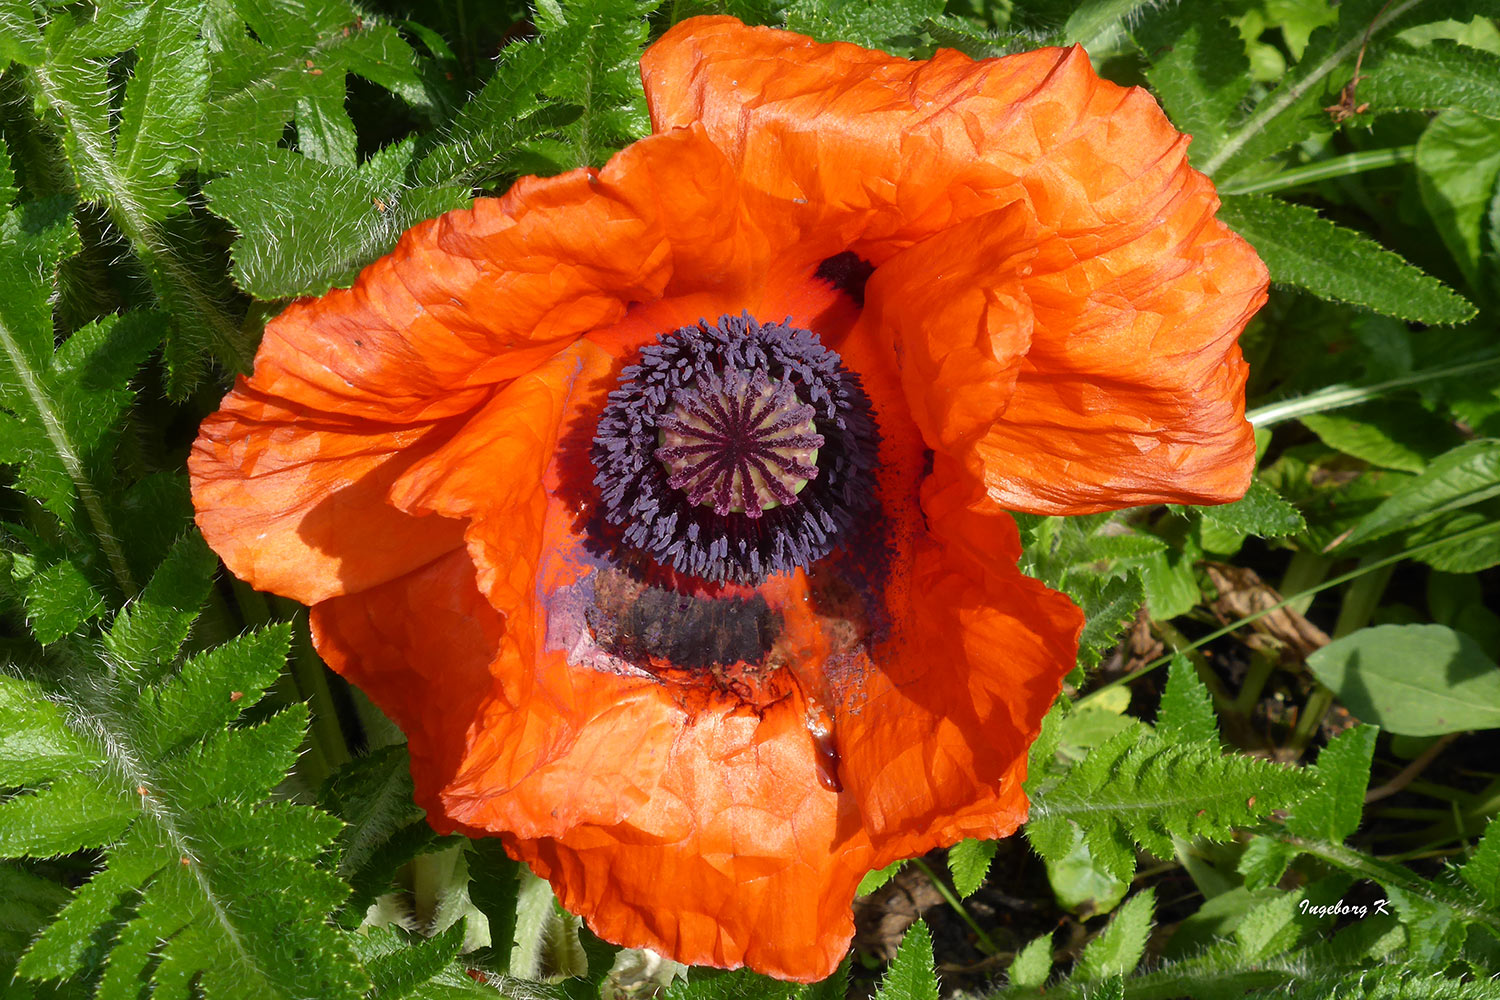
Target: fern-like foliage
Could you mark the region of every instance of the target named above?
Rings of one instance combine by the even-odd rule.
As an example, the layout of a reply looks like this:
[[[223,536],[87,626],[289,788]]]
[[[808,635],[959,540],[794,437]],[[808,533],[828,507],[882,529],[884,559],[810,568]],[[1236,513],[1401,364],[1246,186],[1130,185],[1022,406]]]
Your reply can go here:
[[[1141,724],[1130,726],[1055,777],[1038,776],[1033,785],[1031,817],[1026,834],[1042,858],[1059,859],[1073,849],[1075,828],[1080,829],[1099,867],[1119,879],[1129,879],[1135,871],[1136,845],[1162,858],[1172,855],[1172,837],[1227,840],[1236,828],[1254,824],[1275,810],[1287,808],[1312,787],[1310,775],[1241,755],[1224,755],[1212,744],[1170,744]],[[1034,751],[1032,760],[1055,776],[1057,765]],[[1048,749],[1042,741],[1037,742],[1042,754]]]
[[[17,790],[0,802],[0,850],[6,857],[67,855],[85,849],[107,849],[105,861],[22,956],[17,971],[28,979],[97,979],[99,996],[110,996],[149,979],[160,996],[187,995],[194,982],[215,995],[248,997],[358,997],[367,983],[347,943],[323,919],[348,891],[344,883],[311,863],[340,830],[339,821],[308,806],[264,801],[292,765],[306,725],[306,708],[295,705],[254,724],[229,725],[258,702],[285,665],[290,627],[275,625],[193,657],[161,679],[135,684],[159,675],[165,648],[143,649],[140,642],[143,623],[171,613],[148,599],[116,619],[105,641],[113,661],[109,675],[87,674],[61,654],[24,677],[0,675],[0,725],[9,735],[0,769],[0,785]],[[206,574],[213,562],[178,558],[162,568],[168,574]],[[195,582],[158,576],[149,591],[169,594]],[[202,546],[191,537],[182,546]]]

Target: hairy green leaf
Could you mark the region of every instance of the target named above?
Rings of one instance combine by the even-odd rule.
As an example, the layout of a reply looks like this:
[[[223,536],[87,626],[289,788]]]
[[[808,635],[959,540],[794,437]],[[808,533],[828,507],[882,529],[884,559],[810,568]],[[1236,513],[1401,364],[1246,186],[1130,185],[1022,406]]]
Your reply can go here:
[[[62,561],[35,575],[28,582],[25,600],[28,622],[38,641],[44,644],[53,642],[100,614],[105,608],[104,599],[72,561]]]
[[[1458,870],[1463,880],[1476,891],[1493,907],[1500,908],[1500,816],[1491,819],[1474,852],[1466,863]]]
[[[1299,287],[1323,298],[1357,305],[1379,313],[1430,324],[1454,324],[1471,318],[1476,309],[1443,284],[1366,237],[1322,218],[1313,209],[1261,195],[1225,196],[1219,218],[1242,234],[1255,248],[1270,269],[1273,282]]]
[[[1053,946],[1052,935],[1048,933],[1034,939],[1017,952],[1008,970],[1009,983],[1012,988],[1037,988],[1043,986],[1049,977],[1053,966]]]
[[[1189,153],[1191,161],[1198,166],[1212,156],[1224,139],[1227,126],[1251,87],[1250,66],[1242,39],[1219,7],[1207,3],[1153,8],[1132,33],[1151,62],[1146,75],[1152,89],[1175,126],[1192,137]]]
[[[1116,912],[1105,929],[1086,946],[1072,974],[1074,979],[1099,980],[1112,976],[1129,974],[1139,963],[1143,955],[1152,924],[1155,906],[1155,893],[1149,888],[1130,897]]]
[[[989,840],[966,839],[950,847],[948,853],[948,862],[955,888],[962,899],[973,894],[983,883],[998,846],[997,841]]]
[[[1359,826],[1378,731],[1374,726],[1360,725],[1345,731],[1335,737],[1319,752],[1315,770],[1321,786],[1295,805],[1286,821],[1287,830],[1299,836],[1341,842],[1353,834]]]
[[[218,560],[196,531],[180,538],[152,578],[138,600],[119,612],[104,639],[105,648],[128,670],[133,664],[147,669],[143,679],[155,679],[156,668],[171,662],[177,655],[207,597]]]
[[[1172,855],[1172,838],[1228,839],[1235,827],[1252,823],[1274,810],[1287,808],[1307,790],[1312,780],[1297,771],[1239,755],[1221,755],[1218,750],[1198,745],[1171,745],[1140,726],[1125,730],[1072,766],[1056,783],[1036,790],[1026,834],[1043,858],[1059,857],[1071,850],[1074,826],[1082,828],[1095,858],[1117,877],[1129,879],[1135,868],[1135,844],[1160,857]]]
[[[1394,733],[1417,736],[1432,735],[1475,729],[1500,728],[1500,668],[1468,635],[1438,624],[1381,625],[1362,629],[1336,640],[1308,656],[1307,666],[1357,717]]]
[[[1169,743],[1195,743],[1218,747],[1220,736],[1210,694],[1188,657],[1179,653],[1174,655],[1168,665],[1168,678],[1162,697],[1155,726],[1157,733]]]
[[[1277,537],[1296,533],[1305,527],[1305,522],[1296,508],[1280,497],[1272,487],[1258,479],[1252,481],[1247,493],[1242,499],[1229,504],[1201,507],[1203,518],[1226,530],[1265,537]]]
[[[1388,399],[1334,413],[1309,414],[1300,418],[1302,423],[1330,447],[1378,466],[1414,473],[1422,472],[1430,460],[1460,443],[1461,439],[1451,423],[1414,401]]]
[[[1369,103],[1371,112],[1410,110],[1437,111],[1457,109],[1492,118],[1500,114],[1500,55],[1441,38],[1419,48],[1393,38],[1372,51],[1363,68],[1359,92],[1361,100]]]
[[[931,936],[925,923],[918,918],[907,931],[875,995],[875,1000],[938,1000],[939,988],[934,963]]]

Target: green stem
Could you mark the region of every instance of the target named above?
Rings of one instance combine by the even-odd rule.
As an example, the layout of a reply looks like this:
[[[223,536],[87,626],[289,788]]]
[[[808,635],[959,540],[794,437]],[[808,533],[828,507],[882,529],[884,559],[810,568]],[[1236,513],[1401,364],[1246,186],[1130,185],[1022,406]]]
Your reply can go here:
[[[298,607],[293,614],[295,637],[291,660],[291,672],[300,695],[309,703],[312,716],[310,727],[311,738],[319,745],[328,771],[322,775],[307,775],[310,782],[318,783],[335,769],[351,759],[328,682],[325,666],[312,645],[306,613]],[[278,604],[292,604],[287,599],[278,599]]]
[[[975,934],[982,950],[989,954],[996,954],[1001,950],[990,937],[978,924],[963,906],[961,902],[953,892],[921,858],[913,858],[910,863],[917,867],[930,881],[952,909],[956,912]]]
[[[1493,531],[1493,526],[1485,523],[1449,537],[1429,541],[1355,569],[1287,598],[1201,637],[1184,650],[1199,648],[1298,600],[1356,579],[1375,570],[1401,561],[1419,552],[1437,545],[1458,542]],[[1077,704],[1081,706],[1095,699],[1110,689],[1127,684],[1139,677],[1166,665],[1172,659],[1170,654],[1150,662],[1131,672],[1102,685],[1079,700]]]
[[[1235,713],[1246,717],[1250,716],[1277,664],[1275,658],[1260,650],[1255,650],[1252,654],[1252,661],[1239,694],[1231,706]]]
[[[1247,418],[1255,427],[1266,427],[1289,420],[1334,409],[1355,405],[1378,397],[1396,389],[1480,371],[1500,364],[1500,354],[1438,368],[1421,370],[1392,380],[1367,386],[1356,386],[1337,384],[1307,395],[1258,407],[1247,412]]]
[[[1281,582],[1280,594],[1300,594],[1323,581],[1332,567],[1333,561],[1320,553],[1299,548],[1292,556]],[[1286,607],[1298,614],[1305,614],[1312,602],[1312,596],[1308,595],[1291,601]]]
[[[1243,195],[1276,191],[1332,178],[1350,176],[1376,169],[1414,162],[1416,149],[1414,144],[1393,148],[1361,151],[1331,158],[1281,172],[1270,178],[1238,184],[1230,183],[1219,188],[1220,195]]]

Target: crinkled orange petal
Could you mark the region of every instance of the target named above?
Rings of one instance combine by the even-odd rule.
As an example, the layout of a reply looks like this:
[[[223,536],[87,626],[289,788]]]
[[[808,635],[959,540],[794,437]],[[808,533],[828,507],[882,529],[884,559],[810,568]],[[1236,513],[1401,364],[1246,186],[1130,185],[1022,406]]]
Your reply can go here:
[[[682,726],[672,746],[663,778],[654,795],[616,826],[580,826],[559,837],[528,840],[505,836],[506,845],[552,883],[565,907],[584,916],[600,936],[625,945],[650,947],[683,962],[733,968],[742,965],[789,980],[814,981],[834,972],[854,932],[850,904],[860,877],[871,867],[873,855],[852,800],[825,789],[811,777],[816,764],[798,701],[788,698],[759,713],[744,707],[707,709]]]
[[[397,425],[311,414],[297,404],[271,397],[242,383],[203,424],[188,461],[198,526],[233,574],[261,589],[313,603],[338,594],[367,589],[415,569],[463,544],[463,522],[441,517],[412,517],[385,502],[389,484],[451,434],[456,420]]]
[[[880,595],[886,628],[873,631],[860,669],[831,664],[826,677],[837,707],[834,729],[844,790],[858,801],[863,823],[876,846],[878,864],[972,836],[990,838],[1009,835],[1025,820],[1027,803],[1021,784],[1025,776],[1027,751],[1066,674],[1074,665],[1083,616],[1072,601],[1016,569],[1021,544],[1014,524],[955,463],[941,457],[924,479],[923,443],[908,415],[891,359],[858,329],[849,341],[846,360],[858,367],[882,428],[879,480],[882,526],[890,554],[888,582]]]
[[[1210,216],[1217,203],[1208,180],[1184,167],[1182,186],[1154,228],[1110,251],[1076,261],[1067,248],[1045,243],[1024,287],[1035,317],[1033,341],[1004,413],[977,444],[958,456],[987,484],[991,497],[1007,508],[1050,514],[1079,514],[1149,503],[1222,503],[1242,497],[1256,464],[1253,431],[1244,416],[1244,387],[1248,370],[1237,344],[1238,334],[1266,298],[1267,272],[1251,247]]]
[[[232,571],[257,587],[310,603],[381,584],[459,545],[461,526],[402,513],[386,500],[390,485],[462,426],[503,383],[544,362],[580,334],[621,320],[631,303],[659,298],[674,289],[744,298],[765,268],[766,243],[724,196],[736,187],[727,162],[698,128],[686,128],[634,144],[598,172],[580,170],[554,178],[522,180],[502,199],[479,199],[473,208],[423,223],[404,235],[393,253],[366,268],[352,288],[294,304],[267,326],[252,378],[242,380],[204,425],[189,462],[199,526]]]
[[[1097,231],[1095,245],[1149,226],[1162,197],[1162,177],[1172,175],[1186,144],[1144,90],[1121,88],[1096,77],[1082,48],[1046,49],[977,62],[955,51],[941,50],[930,60],[913,62],[845,43],[820,44],[796,33],[744,25],[728,17],[700,17],[679,23],[645,53],[641,67],[654,126],[658,131],[697,121],[729,156],[746,186],[760,194],[766,215],[784,220],[782,234],[856,251],[878,265],[897,250],[963,220],[1024,199],[1042,225],[1069,234]]]
[[[1254,443],[1242,415],[1244,367],[1233,340],[1264,299],[1267,273],[1250,247],[1211,218],[1218,205],[1211,184],[1185,162],[1186,137],[1176,132],[1147,93],[1098,79],[1081,49],[1043,50],[980,63],[946,50],[927,62],[910,62],[845,44],[821,45],[794,33],[743,26],[731,18],[699,18],[674,27],[643,59],[643,75],[658,128],[697,119],[729,154],[762,216],[784,220],[775,241],[854,250],[879,266],[869,294],[882,289],[913,412],[932,446],[950,452],[989,484],[992,497],[1006,507],[1044,513],[1078,513],[1160,501],[1216,503],[1242,496],[1251,473]],[[1002,209],[1028,215],[1030,230],[1009,242],[986,233],[982,220]],[[1035,317],[1024,359],[1005,352],[1000,330],[1017,342],[1028,312]],[[961,254],[965,237],[988,252]],[[976,345],[996,349],[996,358],[979,357]],[[938,303],[934,283],[951,293]]]

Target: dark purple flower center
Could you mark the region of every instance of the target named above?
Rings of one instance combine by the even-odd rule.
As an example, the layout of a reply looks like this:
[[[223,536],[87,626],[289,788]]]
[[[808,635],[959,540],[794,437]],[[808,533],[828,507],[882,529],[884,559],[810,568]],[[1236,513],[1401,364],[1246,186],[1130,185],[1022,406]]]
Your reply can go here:
[[[624,369],[599,422],[590,452],[605,519],[619,530],[622,543],[668,569],[709,582],[756,585],[771,575],[808,567],[834,549],[851,523],[873,503],[873,470],[878,439],[868,401],[856,377],[810,332],[785,324],[762,324],[746,315],[682,328],[641,349],[639,362]]]

